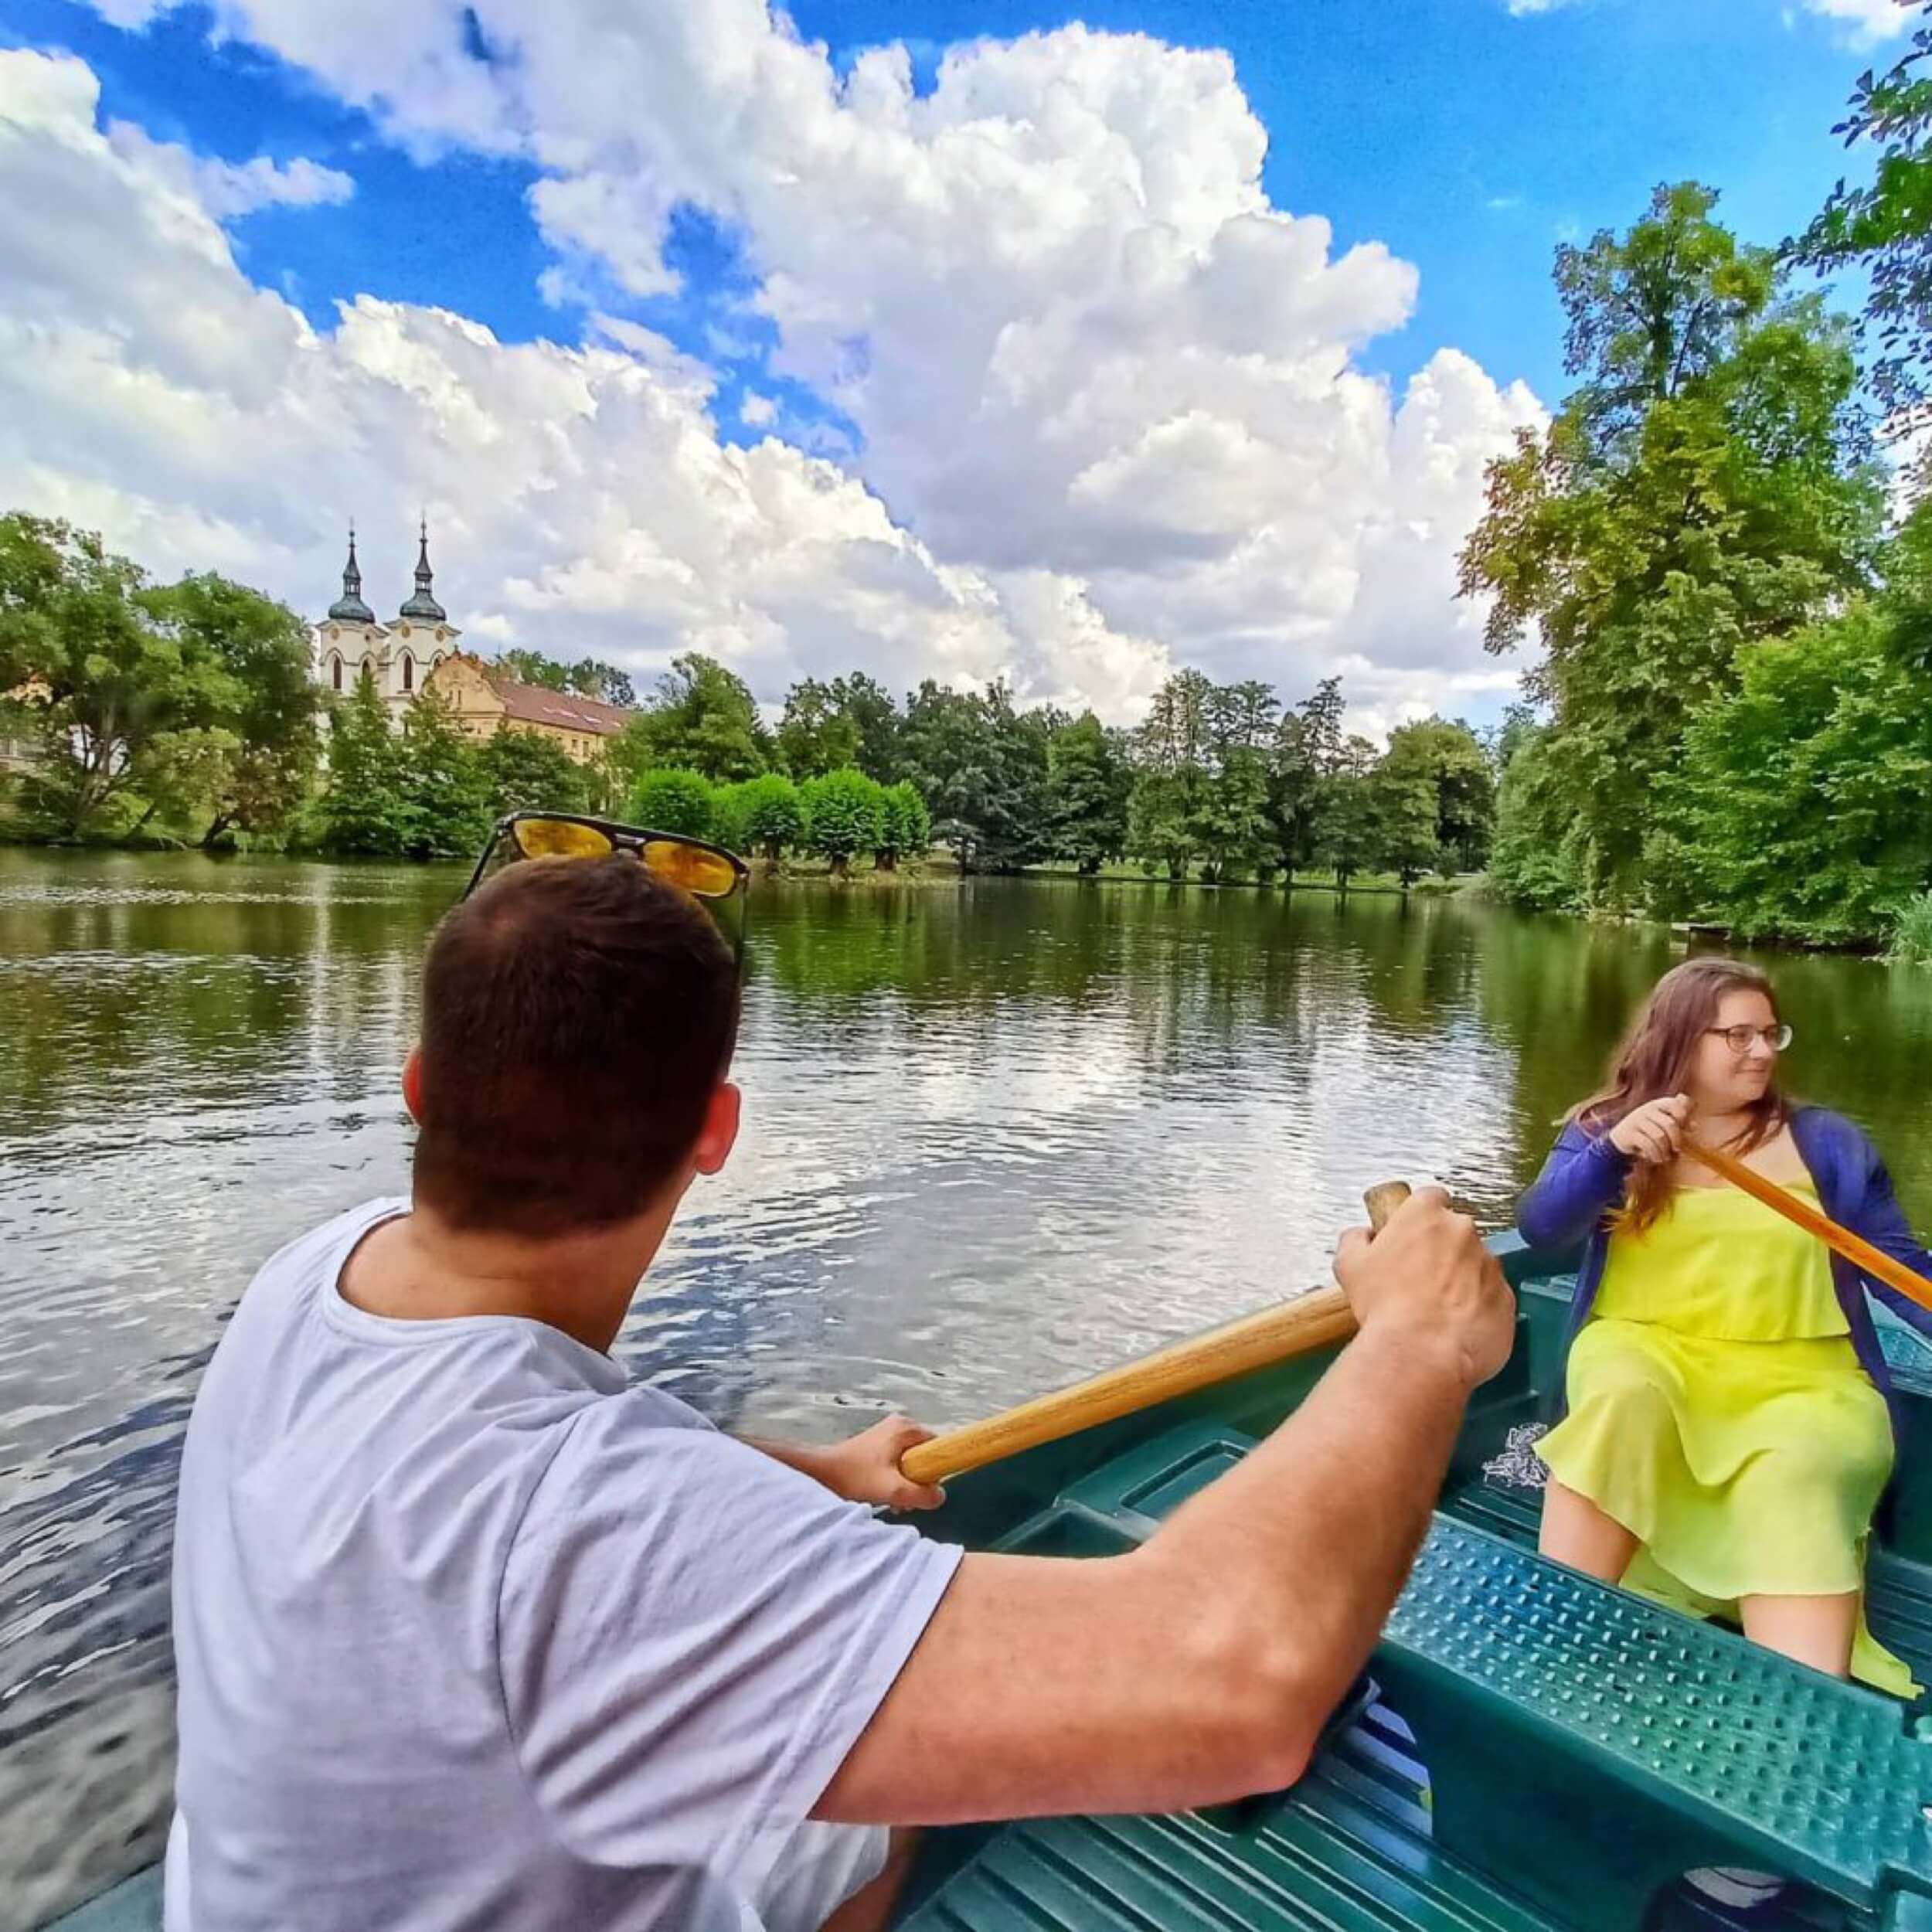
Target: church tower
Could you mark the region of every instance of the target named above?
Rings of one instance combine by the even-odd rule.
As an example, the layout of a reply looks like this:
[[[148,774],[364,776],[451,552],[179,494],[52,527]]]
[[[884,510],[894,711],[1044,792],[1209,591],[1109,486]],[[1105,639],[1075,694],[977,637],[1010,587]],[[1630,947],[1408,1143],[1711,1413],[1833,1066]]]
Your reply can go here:
[[[342,578],[342,595],[329,606],[325,621],[315,628],[316,672],[318,682],[327,689],[345,694],[352,692],[366,664],[382,690],[386,668],[387,633],[363,598],[353,523],[349,530],[348,557]]]
[[[452,651],[459,632],[449,624],[446,611],[434,596],[432,570],[427,553],[426,518],[419,522],[419,555],[414,573],[414,591],[402,605],[391,634],[395,685],[405,704],[427,678]]]
[[[434,595],[425,519],[419,522],[419,556],[414,574],[415,588],[391,626],[379,623],[364,597],[354,528],[352,523],[341,595],[314,629],[314,675],[323,689],[348,696],[366,667],[394,722],[400,723],[409,705],[434,669],[454,653],[460,634]]]

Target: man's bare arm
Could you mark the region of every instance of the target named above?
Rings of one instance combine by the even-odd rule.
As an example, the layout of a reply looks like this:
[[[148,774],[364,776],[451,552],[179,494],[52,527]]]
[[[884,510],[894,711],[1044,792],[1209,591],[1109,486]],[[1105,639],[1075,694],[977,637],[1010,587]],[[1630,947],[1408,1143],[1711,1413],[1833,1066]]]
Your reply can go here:
[[[1236,1469],[1193,1498],[1139,1552],[1090,1561],[968,1554],[902,1675],[821,1799],[815,1815],[844,1821],[915,1825],[1070,1811],[1175,1809],[1291,1784],[1304,1767],[1322,1725],[1370,1650],[1423,1534],[1469,1390],[1506,1359],[1512,1325],[1508,1291],[1471,1225],[1434,1192],[1417,1196],[1373,1246],[1352,1236],[1337,1264],[1364,1327],[1304,1404]]]

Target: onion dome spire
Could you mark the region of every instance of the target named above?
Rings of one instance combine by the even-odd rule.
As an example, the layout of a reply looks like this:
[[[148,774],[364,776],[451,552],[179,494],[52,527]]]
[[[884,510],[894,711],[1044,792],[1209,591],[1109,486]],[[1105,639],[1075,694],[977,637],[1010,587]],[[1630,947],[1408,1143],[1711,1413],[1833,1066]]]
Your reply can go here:
[[[332,619],[366,624],[375,622],[374,613],[362,598],[361,576],[357,557],[353,522],[349,527],[348,558],[342,579],[342,596],[329,607],[327,615]]]
[[[400,614],[405,617],[421,619],[439,623],[447,621],[447,613],[433,595],[433,573],[427,549],[427,517],[419,525],[420,543],[419,556],[414,573],[415,587],[413,594],[401,607]]]

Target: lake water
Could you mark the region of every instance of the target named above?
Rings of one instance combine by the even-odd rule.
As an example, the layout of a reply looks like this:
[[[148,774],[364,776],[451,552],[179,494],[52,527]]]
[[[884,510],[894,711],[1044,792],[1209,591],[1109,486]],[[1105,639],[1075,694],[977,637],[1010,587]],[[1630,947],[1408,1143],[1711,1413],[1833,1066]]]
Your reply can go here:
[[[827,1440],[896,1406],[936,1424],[956,1423],[1316,1282],[1365,1185],[1393,1174],[1437,1173],[1493,1226],[1547,1148],[1553,1118],[1591,1083],[1636,997],[1683,949],[1668,932],[1519,918],[1458,901],[993,880],[883,889],[760,886],[753,903],[744,1046],[746,1132],[727,1174],[698,1189],[618,1345],[631,1370],[674,1389],[726,1426]],[[460,871],[0,851],[0,1926],[31,1926],[157,1855],[166,1815],[170,1747],[165,1580],[174,1471],[196,1379],[250,1271],[281,1241],[355,1201],[406,1187],[409,1134],[398,1092],[424,937],[463,883]],[[1877,1135],[1922,1226],[1932,1219],[1932,973],[1833,957],[1772,960],[1797,1036],[1789,1072],[1801,1090],[1859,1117]]]

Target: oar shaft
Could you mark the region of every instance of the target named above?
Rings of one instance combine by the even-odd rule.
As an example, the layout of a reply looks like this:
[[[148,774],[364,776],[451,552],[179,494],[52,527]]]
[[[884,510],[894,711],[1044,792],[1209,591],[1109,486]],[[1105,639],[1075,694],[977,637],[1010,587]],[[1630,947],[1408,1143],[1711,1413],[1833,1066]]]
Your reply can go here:
[[[944,1435],[909,1450],[901,1459],[901,1470],[914,1483],[933,1483],[1248,1372],[1348,1338],[1355,1330],[1355,1319],[1339,1287],[1308,1293]]]
[[[1801,1227],[1873,1278],[1880,1281],[1920,1305],[1932,1309],[1932,1282],[1858,1235],[1829,1219],[1801,1196],[1771,1181],[1728,1153],[1687,1139],[1682,1152]]]
[[[1356,1322],[1341,1289],[1315,1291],[1165,1349],[913,1447],[901,1459],[900,1468],[910,1481],[934,1483],[1244,1373],[1347,1340],[1355,1332]],[[1372,1226],[1377,1230],[1410,1192],[1406,1183],[1390,1182],[1372,1188],[1364,1196]]]

